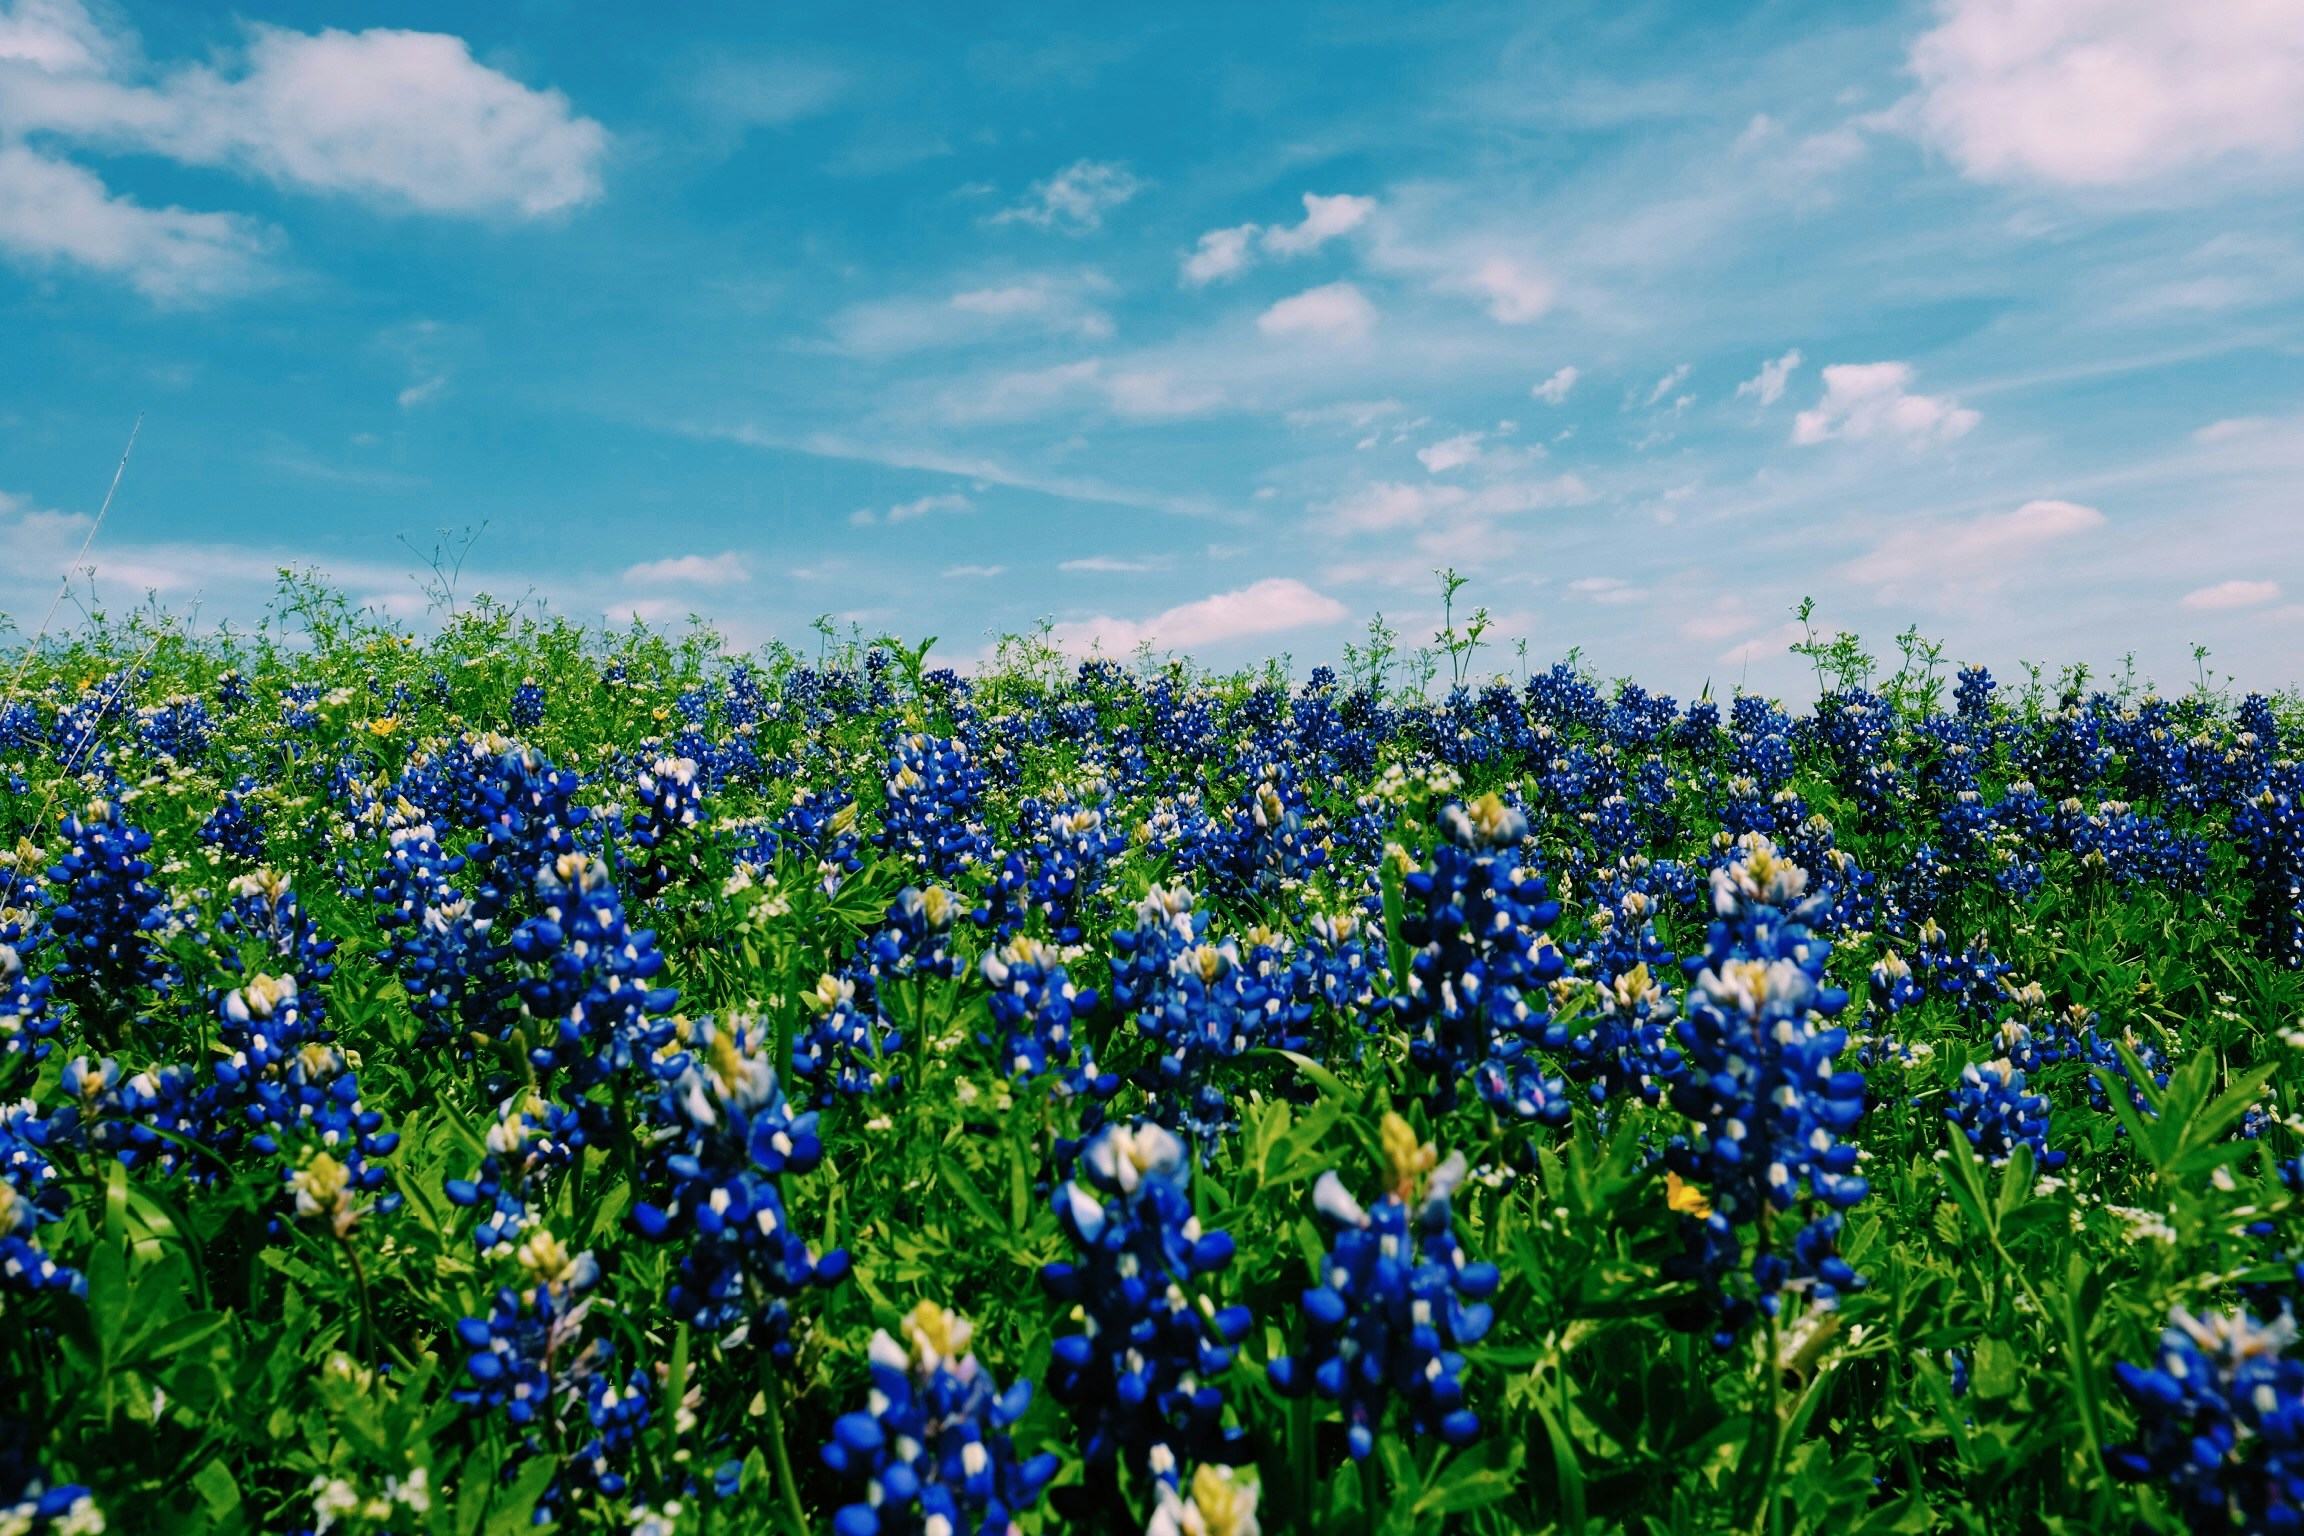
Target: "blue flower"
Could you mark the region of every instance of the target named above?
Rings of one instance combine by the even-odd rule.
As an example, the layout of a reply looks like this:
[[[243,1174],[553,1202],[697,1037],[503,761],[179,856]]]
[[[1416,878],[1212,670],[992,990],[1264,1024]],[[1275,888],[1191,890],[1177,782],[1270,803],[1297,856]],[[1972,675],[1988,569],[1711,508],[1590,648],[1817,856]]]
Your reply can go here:
[[[1484,1101],[1497,1110],[1552,1125],[1564,1124],[1571,1114],[1564,1079],[1548,1075],[1527,1052],[1546,1036],[1545,987],[1565,969],[1565,957],[1545,933],[1560,915],[1543,879],[1520,869],[1520,844],[1527,828],[1525,815],[1490,793],[1470,805],[1447,805],[1438,819],[1445,840],[1434,848],[1429,868],[1410,872],[1403,883],[1411,911],[1401,924],[1404,939],[1415,947],[1404,994],[1391,1002],[1409,1036],[1409,1060],[1427,1076],[1434,1107],[1452,1107],[1460,1080],[1470,1073]]]
[[[2304,1364],[2286,1355],[2298,1329],[2288,1313],[2262,1324],[2243,1308],[2227,1315],[2196,1316],[2178,1308],[2172,1309],[2155,1365],[2116,1362],[2115,1379],[2139,1419],[2134,1439],[2106,1451],[2108,1466],[2123,1481],[2160,1481],[2194,1531],[2292,1532],[2304,1528]]]
[[[1412,1434],[1436,1433],[1448,1445],[1467,1445],[1481,1430],[1477,1416],[1464,1405],[1462,1348],[1483,1338],[1494,1320],[1490,1301],[1501,1280],[1496,1265],[1468,1261],[1453,1235],[1450,1200],[1467,1172],[1460,1152],[1443,1162],[1401,1117],[1387,1113],[1381,1131],[1388,1164],[1386,1192],[1368,1209],[1353,1199],[1333,1170],[1320,1176],[1313,1193],[1314,1208],[1337,1232],[1321,1268],[1322,1283],[1303,1292],[1302,1305],[1311,1340],[1304,1355],[1276,1357],[1267,1368],[1271,1383],[1286,1396],[1315,1391],[1342,1407],[1350,1456],[1359,1461],[1371,1454],[1390,1401],[1401,1401]]]
[[[510,698],[507,717],[513,730],[531,730],[542,723],[546,709],[546,696],[544,688],[532,678],[525,680],[514,689]]]
[[[823,1156],[814,1112],[794,1115],[783,1098],[771,1061],[774,1033],[758,1023],[701,1019],[688,1025],[656,1067],[663,1084],[652,1117],[670,1136],[659,1158],[665,1198],[636,1204],[632,1221],[645,1237],[666,1242],[689,1238],[667,1300],[674,1316],[707,1331],[721,1331],[726,1348],[749,1343],[781,1361],[792,1356],[788,1299],[810,1286],[829,1287],[847,1274],[848,1257],[838,1249],[816,1258],[791,1222],[776,1178],[787,1170],[806,1172]]]
[[[1804,1191],[1827,1208],[1792,1244],[1793,1261],[1764,1249],[1752,1268],[1761,1305],[1774,1312],[1780,1291],[1796,1279],[1820,1307],[1858,1279],[1829,1249],[1839,1213],[1869,1192],[1848,1135],[1863,1115],[1865,1084],[1860,1072],[1836,1070],[1835,1058],[1848,1044],[1848,1030],[1832,1021],[1847,1007],[1847,994],[1823,980],[1831,945],[1813,936],[1808,926],[1824,899],[1808,893],[1808,874],[1754,833],[1740,844],[1741,858],[1713,873],[1714,913],[1707,953],[1681,962],[1694,980],[1676,1029],[1684,1058],[1671,1089],[1671,1104],[1693,1122],[1694,1138],[1667,1150],[1668,1169],[1711,1192],[1708,1211],[1684,1210],[1685,1255],[1667,1270],[1676,1278],[1696,1279],[1719,1320],[1716,1338],[1725,1347],[1751,1313],[1748,1303],[1719,1289],[1738,1252],[1737,1225],[1791,1209]]]
[[[2051,1171],[2064,1165],[2066,1154],[2047,1148],[2050,1107],[2046,1096],[2026,1091],[2026,1073],[2004,1057],[1985,1064],[1967,1064],[1944,1112],[1947,1119],[1959,1127],[1973,1148],[1996,1166],[2003,1163],[2018,1144],[2030,1145],[2039,1168]]]
[[[1109,1468],[1123,1459],[1140,1475],[1173,1481],[1186,1461],[1236,1463],[1246,1458],[1245,1432],[1225,1425],[1221,1379],[1252,1319],[1246,1307],[1217,1308],[1197,1294],[1200,1282],[1229,1265],[1235,1245],[1224,1231],[1204,1232],[1192,1211],[1188,1187],[1192,1169],[1184,1143],[1159,1125],[1107,1123],[1080,1149],[1075,1176],[1054,1191],[1055,1213],[1080,1256],[1043,1267],[1042,1285],[1086,1330],[1057,1336],[1047,1382],[1054,1398],[1070,1409],[1085,1433],[1084,1451],[1091,1468]]]
[[[837,1536],[918,1536],[918,1532],[1005,1536],[1015,1515],[1034,1504],[1060,1464],[1051,1452],[1020,1460],[1007,1430],[1022,1417],[1031,1399],[1031,1384],[1020,1380],[1003,1393],[969,1350],[973,1326],[956,1314],[923,1300],[901,1321],[902,1343],[883,1330],[874,1333],[869,1352],[872,1385],[869,1408],[840,1416],[821,1455],[827,1466],[847,1480],[868,1479],[867,1500],[842,1507],[832,1521]]]
[[[136,1009],[143,989],[163,983],[167,970],[153,937],[169,920],[165,897],[150,884],[150,834],[127,822],[117,801],[97,800],[81,815],[62,818],[65,853],[47,874],[53,888],[47,921],[59,947],[53,974],[56,991],[102,1039],[114,1039]]]
[[[678,1000],[676,990],[649,985],[665,967],[651,930],[630,928],[605,862],[589,854],[566,852],[536,872],[535,885],[544,910],[512,934],[511,953],[534,969],[519,986],[522,1014],[542,1025],[542,1036],[529,1044],[530,1059],[539,1070],[557,1068],[572,1072],[580,1082],[598,1080],[643,1061],[665,1040],[666,1028],[660,1017]]]

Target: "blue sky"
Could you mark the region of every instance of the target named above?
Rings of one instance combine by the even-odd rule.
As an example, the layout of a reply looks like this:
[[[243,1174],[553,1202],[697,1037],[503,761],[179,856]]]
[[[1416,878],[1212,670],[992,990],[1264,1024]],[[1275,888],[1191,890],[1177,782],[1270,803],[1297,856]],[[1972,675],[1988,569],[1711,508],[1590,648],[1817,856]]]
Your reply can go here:
[[[486,520],[467,582],[589,619],[710,617],[741,644],[805,634],[815,614],[940,640],[952,660],[1045,617],[1067,647],[1331,661],[1378,610],[1413,642],[1437,623],[1432,569],[1454,565],[1495,616],[1499,666],[1564,654],[1671,689],[1798,686],[1785,628],[1799,598],[1876,643],[1915,621],[1962,659],[2137,664],[2169,686],[2190,680],[2192,642],[2249,685],[2290,684],[2303,625],[2304,0],[1943,0],[1939,5],[1176,5],[1108,21],[1069,7],[691,5],[638,14],[612,5],[204,5],[0,0],[0,606],[31,630],[79,548],[136,415],[143,435],[75,599],[248,620],[280,563],[316,564],[357,596],[422,622],[408,540]]]

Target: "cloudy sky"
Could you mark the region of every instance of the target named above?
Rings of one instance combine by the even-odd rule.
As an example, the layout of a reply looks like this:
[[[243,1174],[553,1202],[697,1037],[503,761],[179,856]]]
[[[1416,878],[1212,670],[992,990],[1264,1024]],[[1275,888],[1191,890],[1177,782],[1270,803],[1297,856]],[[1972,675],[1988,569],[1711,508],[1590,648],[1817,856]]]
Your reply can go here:
[[[1465,572],[1504,642],[1676,689],[1796,686],[1786,627],[1800,597],[1882,649],[1908,623],[1997,668],[2122,656],[2169,685],[2193,676],[2192,644],[2250,685],[2293,683],[2304,626],[2304,0],[1942,0],[1933,4],[1164,5],[1086,30],[1078,7],[688,4],[641,28],[629,6],[0,0],[0,608],[32,631],[81,547],[138,414],[143,433],[72,601],[252,619],[281,563],[315,564],[354,595],[422,622],[411,547],[485,520],[466,583],[591,619],[714,620],[742,643],[805,635],[813,616],[941,638],[948,659],[1045,618],[1067,646],[1332,660],[1377,611],[1414,641],[1437,622],[1433,568]]]

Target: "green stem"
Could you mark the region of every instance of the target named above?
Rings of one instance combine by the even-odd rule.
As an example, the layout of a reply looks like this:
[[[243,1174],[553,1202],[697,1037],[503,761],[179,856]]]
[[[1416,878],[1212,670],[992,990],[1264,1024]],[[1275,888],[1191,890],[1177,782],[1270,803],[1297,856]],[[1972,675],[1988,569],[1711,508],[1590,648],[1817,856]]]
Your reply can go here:
[[[765,1404],[774,1454],[774,1472],[781,1491],[786,1513],[795,1536],[808,1536],[810,1529],[787,1446],[781,1403],[781,1384],[775,1377],[769,1356],[763,1352],[761,1359],[761,1394]]]

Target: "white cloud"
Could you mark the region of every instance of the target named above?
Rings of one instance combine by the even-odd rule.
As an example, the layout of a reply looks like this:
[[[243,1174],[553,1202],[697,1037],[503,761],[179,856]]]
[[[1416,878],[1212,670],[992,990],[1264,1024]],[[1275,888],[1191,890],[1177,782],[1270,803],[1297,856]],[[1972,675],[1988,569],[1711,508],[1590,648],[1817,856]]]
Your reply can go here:
[[[688,94],[702,115],[725,130],[786,126],[828,109],[849,89],[851,81],[845,72],[822,62],[801,59],[779,58],[755,61],[713,58],[702,66],[689,84]]]
[[[1120,163],[1081,159],[1045,181],[1034,183],[1023,202],[991,217],[992,224],[1019,222],[1043,229],[1056,229],[1080,235],[1100,228],[1104,214],[1130,200],[1144,185]]]
[[[1779,358],[1763,362],[1757,376],[1739,384],[1735,393],[1738,398],[1754,397],[1763,408],[1774,405],[1784,394],[1790,376],[1802,362],[1802,353],[1795,347]]]
[[[95,73],[51,74],[18,69],[0,95],[0,127],[87,142],[101,148],[155,153],[188,164],[223,167],[306,189],[352,194],[432,213],[544,215],[598,197],[607,134],[598,122],[577,115],[559,90],[536,90],[475,61],[461,37],[397,30],[300,32],[256,25],[233,74],[204,65],[182,67],[153,86],[131,86]]]
[[[1438,474],[1476,462],[1480,457],[1480,446],[1486,434],[1471,431],[1435,443],[1419,451],[1416,456],[1429,473]]]
[[[1944,398],[1912,394],[1906,389],[1915,376],[1911,365],[1901,362],[1829,365],[1823,369],[1825,393],[1815,408],[1797,414],[1791,441],[1808,446],[1835,438],[1857,440],[1878,436],[1900,438],[1913,442],[1948,441],[1964,435],[1976,425],[1981,415]]]
[[[248,291],[269,281],[262,257],[271,240],[259,224],[232,214],[149,208],[109,192],[95,175],[74,164],[48,158],[20,145],[0,145],[0,248],[34,265],[68,261],[124,280],[148,298],[160,303],[186,303]]]
[[[2254,607],[2276,600],[2281,594],[2281,588],[2276,581],[2233,579],[2192,591],[2181,598],[2181,606],[2193,610],[2224,610]]]
[[[1344,605],[1293,578],[1266,578],[1245,587],[1174,607],[1148,619],[1132,620],[1105,616],[1055,625],[1051,637],[1067,650],[1078,653],[1097,648],[1122,655],[1145,643],[1165,649],[1188,650],[1232,640],[1339,622],[1348,615]]]
[[[1193,415],[1222,404],[1226,396],[1221,386],[1183,382],[1168,370],[1146,369],[1115,372],[1104,380],[1105,395],[1113,411],[1122,416],[1141,419]]]
[[[398,406],[404,411],[413,410],[432,403],[441,397],[450,382],[446,374],[433,374],[401,390],[396,397]]]
[[[959,421],[1023,419],[1087,400],[1099,402],[1116,415],[1128,419],[1159,419],[1198,414],[1222,405],[1226,396],[1221,386],[1184,380],[1166,369],[1106,370],[1102,360],[1092,358],[1036,370],[1011,373],[948,392],[943,401],[947,414]]]
[[[708,587],[723,587],[747,582],[751,577],[744,560],[735,550],[711,556],[691,554],[635,564],[623,571],[623,579],[630,584],[649,586],[678,584]]]
[[[1376,205],[1372,198],[1349,195],[1324,196],[1306,192],[1301,198],[1306,215],[1298,225],[1265,229],[1261,242],[1266,252],[1285,258],[1312,252],[1328,241],[1355,229],[1369,217]]]
[[[1095,301],[1112,290],[1111,281],[1092,270],[1076,273],[1041,273],[990,286],[960,290],[946,297],[906,296],[866,301],[841,309],[828,324],[834,348],[853,355],[883,355],[980,343],[1019,329],[1099,341],[1113,335],[1113,320]]]
[[[1163,559],[1128,559],[1105,556],[1093,556],[1060,562],[1059,569],[1065,572],[1120,573],[1139,573],[1165,569],[1168,562]]]
[[[2044,499],[2027,502],[2012,512],[1897,529],[1867,554],[1841,568],[1848,579],[1880,589],[1883,596],[1916,586],[1985,591],[2005,583],[2025,561],[2064,541],[2100,528],[2106,520],[2098,509],[2070,502]]]
[[[1557,405],[1563,403],[1580,377],[1580,371],[1572,365],[1562,367],[1540,383],[1531,388],[1531,396],[1548,404]]]
[[[1258,229],[1253,223],[1209,231],[1199,237],[1196,249],[1184,262],[1181,275],[1184,282],[1191,286],[1201,286],[1218,279],[1234,275],[1245,268],[1251,260],[1250,244]]]
[[[1539,318],[1551,308],[1558,295],[1556,283],[1507,259],[1488,259],[1464,277],[1443,282],[1442,287],[1472,293],[1484,298],[1489,317],[1505,324],[1523,324]]]
[[[1444,483],[1371,482],[1327,508],[1330,525],[1341,532],[1376,532],[1419,527],[1442,518],[1460,521],[1513,514],[1588,501],[1592,493],[1576,475],[1565,474],[1548,481],[1503,481],[1476,488]]]
[[[1750,639],[1719,654],[1718,661],[1729,665],[1748,666],[1755,661],[1775,660],[1785,655],[1791,645],[1804,639],[1807,633],[1799,622],[1789,622],[1769,632]]]
[[[1658,380],[1645,399],[1644,406],[1654,406],[1662,400],[1687,379],[1693,369],[1690,363],[1682,363]]]
[[[860,508],[850,515],[849,521],[853,526],[896,525],[943,513],[957,513],[973,510],[973,503],[966,497],[956,493],[927,495],[880,510],[872,508]]]
[[[1569,583],[1569,590],[1578,594],[1595,603],[1614,605],[1637,601],[1647,595],[1644,589],[1633,586],[1620,577],[1595,576],[1578,579]]]
[[[2270,425],[2270,418],[2257,416],[2222,419],[2196,430],[2190,434],[2192,441],[2202,444],[2213,444],[2253,435]]]
[[[976,579],[996,577],[1005,573],[1008,568],[1001,565],[989,565],[972,564],[952,566],[943,571],[942,576],[946,579]]]
[[[1326,196],[1307,192],[1301,196],[1306,216],[1296,225],[1267,227],[1252,223],[1208,231],[1199,238],[1196,249],[1183,263],[1181,278],[1190,287],[1238,274],[1254,263],[1259,245],[1264,253],[1286,260],[1309,253],[1363,224],[1376,207],[1375,199],[1351,195]]]
[[[1271,337],[1302,337],[1335,342],[1356,341],[1365,337],[1377,319],[1376,309],[1354,284],[1340,281],[1311,289],[1275,303],[1258,318],[1258,329]]]
[[[1909,62],[1922,87],[1904,111],[1974,179],[2102,186],[2152,179],[2229,156],[2285,157],[2304,145],[2304,7],[2295,0],[1943,0],[1939,25],[1913,42]]]
[[[103,32],[79,0],[20,0],[0,14],[0,63],[13,62],[27,64],[52,75],[97,72],[111,67],[120,53],[116,43]]]

